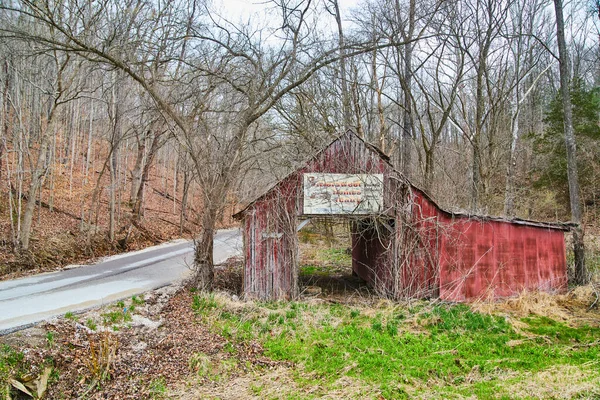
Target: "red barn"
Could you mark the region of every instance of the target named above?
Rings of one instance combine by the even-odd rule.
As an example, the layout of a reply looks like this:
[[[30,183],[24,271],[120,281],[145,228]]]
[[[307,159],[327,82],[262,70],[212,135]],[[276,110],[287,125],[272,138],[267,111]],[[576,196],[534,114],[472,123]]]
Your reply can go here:
[[[446,300],[457,301],[510,296],[525,290],[564,290],[567,284],[564,232],[569,230],[570,225],[452,213],[442,210],[426,193],[412,184],[390,164],[388,157],[349,130],[319,152],[301,168],[290,174],[233,217],[242,220],[245,250],[244,290],[246,297],[266,299],[295,298],[298,294],[298,243],[297,230],[302,220],[313,217],[349,218],[352,222],[352,269],[381,295],[393,298],[425,298],[436,297]]]

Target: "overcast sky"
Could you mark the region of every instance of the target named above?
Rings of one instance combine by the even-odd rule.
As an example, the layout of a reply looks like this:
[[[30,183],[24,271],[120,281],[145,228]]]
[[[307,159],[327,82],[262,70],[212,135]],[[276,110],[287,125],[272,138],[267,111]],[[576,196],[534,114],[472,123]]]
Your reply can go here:
[[[233,21],[238,21],[240,18],[245,19],[249,16],[262,10],[267,7],[269,2],[265,0],[212,0],[217,9],[222,9],[224,14],[223,16]],[[343,20],[346,19],[350,16],[350,10],[358,4],[359,0],[338,0]]]

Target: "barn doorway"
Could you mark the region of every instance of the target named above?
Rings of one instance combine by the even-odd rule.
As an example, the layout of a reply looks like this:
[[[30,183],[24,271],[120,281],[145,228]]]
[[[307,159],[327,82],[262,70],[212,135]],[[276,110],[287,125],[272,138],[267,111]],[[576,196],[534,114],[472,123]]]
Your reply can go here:
[[[373,218],[337,217],[325,217],[311,218],[305,217],[299,219],[298,242],[298,273],[300,294],[304,296],[321,296],[325,297],[346,296],[351,293],[360,296],[368,296],[373,294],[373,288],[366,283],[373,280],[374,274],[373,268],[375,257],[387,250],[389,231],[390,227]]]

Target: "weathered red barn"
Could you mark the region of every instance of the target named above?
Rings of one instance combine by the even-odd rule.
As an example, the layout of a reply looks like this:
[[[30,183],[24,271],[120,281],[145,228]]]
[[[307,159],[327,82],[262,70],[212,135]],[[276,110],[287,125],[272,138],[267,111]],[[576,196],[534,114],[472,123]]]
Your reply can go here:
[[[510,296],[525,290],[563,290],[567,283],[564,232],[569,230],[569,225],[453,213],[442,210],[426,193],[412,184],[391,165],[387,156],[349,130],[319,152],[301,168],[293,172],[233,217],[242,219],[245,249],[244,292],[247,297],[266,299],[295,298],[298,294],[298,244],[297,229],[302,220],[313,217],[344,217],[352,220],[352,269],[381,295],[396,298],[421,298],[434,297],[454,301]]]

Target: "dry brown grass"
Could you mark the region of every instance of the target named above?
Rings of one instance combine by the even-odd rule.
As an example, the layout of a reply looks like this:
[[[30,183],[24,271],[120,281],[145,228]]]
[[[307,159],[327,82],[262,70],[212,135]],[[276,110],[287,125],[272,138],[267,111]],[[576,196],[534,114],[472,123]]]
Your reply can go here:
[[[543,371],[532,373],[522,372],[517,383],[509,383],[504,387],[505,391],[516,398],[545,399],[570,399],[575,398],[592,399],[596,399],[600,398],[600,377],[591,369],[598,368],[598,361],[593,365],[588,365],[582,369],[581,366],[559,365],[555,366]],[[505,378],[509,380],[514,377],[507,375]],[[504,379],[500,375],[498,379]]]
[[[285,398],[293,393],[298,393],[299,389],[292,376],[293,372],[289,367],[280,366],[274,369],[265,371],[246,374],[230,380],[226,380],[203,385],[198,385],[193,382],[181,387],[176,388],[170,393],[169,398],[185,400],[211,399],[232,400],[242,399]],[[192,388],[188,387],[192,384]]]
[[[250,399],[286,399],[293,395],[303,394],[308,397],[314,397],[322,399],[374,399],[381,398],[381,392],[377,386],[368,385],[360,380],[345,376],[340,378],[326,388],[317,384],[302,386],[293,375],[304,374],[293,367],[279,366],[273,369],[257,371],[230,380],[199,386],[192,382],[188,383],[194,388],[190,390],[189,386],[177,388],[170,392],[169,398],[184,400],[214,399],[227,400]],[[304,379],[310,382],[311,378],[310,374],[305,374]]]
[[[511,317],[511,321],[531,315],[544,316],[564,323],[570,326],[576,326],[600,322],[600,307],[590,308],[596,298],[596,289],[592,284],[585,286],[577,287],[564,294],[554,294],[538,291],[523,291],[519,296],[498,301],[481,301],[471,304],[473,310],[484,313],[493,314],[504,314]]]

